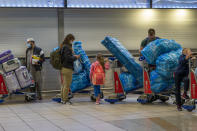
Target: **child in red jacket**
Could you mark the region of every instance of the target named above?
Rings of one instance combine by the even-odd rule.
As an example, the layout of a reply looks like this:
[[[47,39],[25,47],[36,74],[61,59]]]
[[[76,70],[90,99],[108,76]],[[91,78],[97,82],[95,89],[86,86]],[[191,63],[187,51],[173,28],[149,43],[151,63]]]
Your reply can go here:
[[[100,85],[104,85],[105,77],[105,71],[104,73],[105,68],[104,63],[104,59],[102,55],[103,54],[98,53],[96,59],[97,59],[96,62],[95,62],[91,65],[90,74],[90,79],[92,83],[94,86],[94,92],[96,99],[96,104],[99,105],[100,103]]]

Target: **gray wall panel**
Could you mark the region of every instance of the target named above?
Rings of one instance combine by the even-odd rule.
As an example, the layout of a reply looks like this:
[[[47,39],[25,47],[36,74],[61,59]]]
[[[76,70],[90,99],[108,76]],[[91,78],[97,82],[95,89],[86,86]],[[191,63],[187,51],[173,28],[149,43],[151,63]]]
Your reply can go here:
[[[49,56],[49,52],[58,44],[57,29],[57,14],[56,9],[36,9],[28,8],[30,9],[24,8],[17,9],[15,8],[1,8],[0,11],[0,51],[9,49],[13,49],[12,50],[16,56],[24,56],[25,50],[25,41],[28,37],[32,37],[37,40],[36,41],[37,44],[44,49],[46,56]]]
[[[188,10],[162,9],[155,9],[151,10],[143,9],[65,9],[65,34],[72,33],[76,35],[77,40],[81,40],[84,44],[84,48],[87,50],[101,50],[106,49],[99,42],[104,39],[105,36],[109,35],[117,38],[123,43],[126,48],[131,50],[138,49],[143,38],[147,36],[147,29],[151,27],[155,28],[157,32],[157,35],[163,38],[174,39],[185,47],[196,48],[197,34],[197,10],[192,10],[186,9]]]

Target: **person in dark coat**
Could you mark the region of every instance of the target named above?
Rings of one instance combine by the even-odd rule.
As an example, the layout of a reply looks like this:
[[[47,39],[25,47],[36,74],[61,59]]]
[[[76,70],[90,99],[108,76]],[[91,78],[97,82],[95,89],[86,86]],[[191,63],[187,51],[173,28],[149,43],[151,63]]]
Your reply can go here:
[[[71,104],[70,100],[68,98],[70,87],[72,80],[72,76],[74,68],[73,64],[75,60],[76,60],[81,56],[77,55],[73,55],[72,44],[75,39],[75,38],[72,34],[68,34],[65,38],[62,44],[61,51],[61,62],[63,66],[61,70],[62,79],[61,96],[61,101],[62,99],[61,103],[64,104],[68,103]]]
[[[184,91],[183,96],[186,100],[187,99],[190,97],[187,94],[187,92],[189,88],[189,77],[188,79],[189,71],[189,59],[191,58],[192,54],[191,50],[186,48],[184,48],[182,52],[182,54],[179,59],[179,64],[177,70],[176,68],[175,77],[175,82],[176,92],[175,96],[176,94],[176,99],[177,109],[180,111],[182,111],[182,107],[180,106],[182,106],[181,97],[181,82],[184,82]]]

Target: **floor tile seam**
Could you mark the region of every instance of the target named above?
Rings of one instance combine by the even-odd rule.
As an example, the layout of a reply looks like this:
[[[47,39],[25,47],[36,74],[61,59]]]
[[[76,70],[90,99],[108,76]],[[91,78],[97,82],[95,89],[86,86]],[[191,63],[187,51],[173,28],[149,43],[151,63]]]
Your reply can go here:
[[[2,131],[6,131],[1,123],[0,122],[0,127],[4,130]]]
[[[8,107],[13,113],[14,111],[14,115],[15,113],[17,117],[24,122],[26,126],[28,126],[31,130],[35,131],[30,125],[17,114],[14,110],[9,107]]]
[[[95,131],[96,130],[91,127],[88,126],[90,125],[87,125],[83,123],[82,123],[79,121],[72,118],[71,118],[70,117],[64,114],[63,113],[52,108],[50,109],[58,113],[59,114],[63,114],[61,115],[66,116],[70,118],[69,119],[72,119],[72,120],[77,122],[84,126],[88,127],[90,129]],[[71,109],[76,110],[74,108]],[[73,105],[68,105],[71,106]],[[47,107],[47,104],[46,105]],[[77,111],[78,111],[78,110],[77,109]]]
[[[82,112],[85,114],[90,116],[99,120],[107,123],[113,126],[124,130],[124,129],[114,125],[105,120],[103,120],[92,115],[85,112]],[[80,110],[74,109],[78,111]]]
[[[42,116],[40,117],[46,120],[53,125],[63,131],[66,131],[64,129],[54,123],[50,120],[43,116],[41,113],[37,112],[36,112],[32,110],[32,112],[33,112],[39,115],[40,116]]]

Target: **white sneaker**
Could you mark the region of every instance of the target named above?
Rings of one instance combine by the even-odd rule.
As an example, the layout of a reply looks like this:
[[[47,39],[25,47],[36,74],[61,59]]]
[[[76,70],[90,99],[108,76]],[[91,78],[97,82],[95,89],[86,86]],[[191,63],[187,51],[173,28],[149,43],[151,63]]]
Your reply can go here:
[[[70,105],[72,105],[72,103],[69,99],[66,103]]]
[[[66,104],[66,101],[61,101],[62,104]]]

